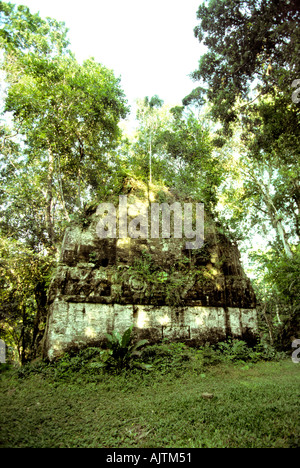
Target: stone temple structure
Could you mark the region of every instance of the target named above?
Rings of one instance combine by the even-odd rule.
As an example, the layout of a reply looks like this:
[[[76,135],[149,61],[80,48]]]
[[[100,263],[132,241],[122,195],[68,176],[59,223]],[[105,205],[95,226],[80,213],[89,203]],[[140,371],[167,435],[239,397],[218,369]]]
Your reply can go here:
[[[249,340],[255,339],[257,332],[256,300],[250,281],[243,271],[237,246],[228,240],[213,219],[205,211],[204,244],[198,249],[186,249],[187,238],[177,238],[171,230],[169,239],[161,235],[151,238],[150,229],[147,238],[120,237],[118,196],[110,200],[116,208],[116,237],[99,238],[99,221],[104,222],[103,213],[99,214],[99,205],[88,207],[83,225],[73,225],[66,230],[61,250],[60,260],[49,289],[49,314],[43,343],[44,355],[51,360],[71,349],[100,345],[105,340],[105,334],[117,330],[122,333],[132,324],[137,338],[148,338],[151,343],[165,338],[198,344],[211,343],[233,337]],[[183,202],[167,189],[151,186],[151,191],[140,182],[131,181],[125,193],[127,198],[127,224],[131,223],[144,210],[149,210],[152,203],[167,203],[170,207],[174,202]],[[170,219],[170,226],[174,225],[173,214]],[[149,228],[152,220],[148,217]]]

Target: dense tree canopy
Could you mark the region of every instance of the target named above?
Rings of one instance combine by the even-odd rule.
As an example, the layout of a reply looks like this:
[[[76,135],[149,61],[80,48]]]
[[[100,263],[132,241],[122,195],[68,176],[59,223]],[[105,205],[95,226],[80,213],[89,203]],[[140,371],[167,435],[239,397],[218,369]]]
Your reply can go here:
[[[292,101],[293,85],[299,71],[299,57],[300,37],[298,25],[300,12],[296,2],[257,0],[238,1],[232,0],[213,0],[200,6],[198,12],[200,23],[195,29],[195,36],[207,46],[208,50],[200,59],[199,68],[192,75],[195,80],[201,80],[204,87],[199,87],[185,99],[185,103],[198,102],[201,97],[205,96],[210,104],[212,118],[222,123],[221,132],[226,135],[227,145],[229,136],[239,135],[239,154],[237,166],[241,177],[244,173],[244,194],[242,198],[236,193],[238,200],[253,202],[257,210],[265,216],[275,230],[285,252],[290,258],[292,254],[290,245],[299,237],[299,213],[300,189],[299,185],[300,107]],[[224,136],[221,140],[221,147],[225,142]],[[233,183],[229,192],[235,191]],[[233,137],[233,146],[237,144]],[[231,149],[230,159],[233,153]]]
[[[213,115],[227,124],[235,120],[242,108],[247,108],[247,104],[255,98],[252,87],[257,86],[257,90],[262,96],[271,91],[277,90],[291,96],[292,92],[292,83],[298,76],[300,65],[299,53],[300,41],[299,25],[300,15],[298,1],[274,0],[211,0],[207,4],[203,4],[199,7],[198,16],[200,23],[195,29],[195,36],[208,47],[208,52],[201,57],[198,70],[193,72],[192,77],[196,80],[203,80],[208,98],[213,104]]]
[[[67,36],[68,31],[64,23],[55,20],[50,18],[43,19],[37,14],[32,14],[28,7],[21,5],[17,7],[13,4],[1,1],[0,4],[0,16],[1,20],[0,39],[1,47],[7,52],[12,52],[21,55],[30,51],[38,54],[52,56],[60,55],[67,52],[69,43]]]
[[[253,253],[257,273],[262,265],[261,275],[257,274],[258,295],[273,316],[275,303],[283,315],[294,316],[299,312],[299,296],[294,300],[290,299],[296,282],[294,274],[299,271],[299,255],[300,175],[299,171],[300,153],[300,112],[297,90],[300,68],[299,58],[300,40],[299,24],[300,14],[298,1],[248,0],[211,0],[200,5],[197,15],[200,23],[194,29],[196,38],[207,47],[207,51],[200,59],[198,69],[191,74],[193,79],[202,83],[182,101],[186,105],[194,103],[200,106],[207,102],[209,107],[209,114],[215,123],[222,124],[213,137],[217,149],[223,157],[223,167],[226,177],[218,192],[220,217],[237,238],[249,241],[253,235],[259,233],[267,246],[264,253]],[[273,291],[270,297],[266,290]],[[286,273],[280,275],[280,269]]]
[[[7,91],[4,110],[12,116],[13,125],[10,132],[22,139],[21,159],[17,162],[15,157],[5,161],[3,174],[14,170],[14,177],[22,169],[28,173],[32,169],[39,172],[39,198],[43,197],[47,235],[51,244],[56,242],[55,223],[59,210],[68,221],[74,209],[80,210],[83,203],[82,197],[85,190],[96,190],[98,183],[97,176],[103,169],[107,152],[115,146],[120,134],[118,123],[126,114],[128,110],[123,93],[119,86],[119,79],[115,78],[112,72],[91,59],[80,65],[66,49],[65,31],[62,25],[49,19],[45,22],[36,15],[32,16],[26,8],[20,7],[16,10],[2,2],[2,8],[5,12],[5,25],[2,31],[6,32],[4,44],[5,52],[3,66],[6,75]],[[3,126],[3,151],[12,153],[16,148],[10,149],[7,143],[11,138]],[[24,40],[14,39],[17,27],[24,31]],[[11,168],[13,158],[18,167]],[[28,22],[28,29],[24,28]]]

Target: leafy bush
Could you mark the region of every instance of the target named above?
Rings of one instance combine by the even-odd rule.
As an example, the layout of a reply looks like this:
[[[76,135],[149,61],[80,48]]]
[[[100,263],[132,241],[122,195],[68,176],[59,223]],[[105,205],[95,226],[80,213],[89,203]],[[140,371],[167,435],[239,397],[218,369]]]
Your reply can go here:
[[[26,378],[34,374],[39,374],[45,377],[55,380],[69,380],[70,378],[75,379],[79,376],[97,374],[89,367],[90,361],[100,360],[100,349],[91,347],[80,351],[76,354],[66,353],[60,358],[55,361],[51,362],[44,360],[28,363],[16,370],[17,376],[20,378]]]
[[[12,369],[12,366],[10,364],[6,363],[0,363],[0,374],[10,370]]]
[[[230,341],[230,340],[227,342],[222,342],[218,344],[218,347],[223,356],[227,358],[228,360],[233,361],[237,361],[241,360],[245,361],[249,360],[250,356],[250,349],[244,341],[236,340]]]
[[[268,344],[260,343],[253,347],[249,347],[245,341],[236,339],[229,339],[225,342],[220,342],[214,346],[206,346],[200,350],[201,351],[204,363],[210,365],[222,362],[236,362],[240,361],[253,363],[261,361],[279,360],[286,357],[286,353],[279,352],[274,348]]]
[[[55,361],[50,363],[42,360],[27,364],[14,370],[19,378],[26,378],[34,374],[38,374],[52,381],[80,381],[99,382],[107,378],[107,374],[121,374],[125,376],[135,374],[137,379],[147,379],[147,373],[140,373],[139,370],[149,370],[163,375],[168,373],[178,377],[184,372],[190,372],[194,374],[203,375],[206,367],[212,366],[224,363],[237,363],[241,362],[254,363],[261,361],[278,361],[286,357],[286,353],[280,352],[268,344],[260,343],[251,349],[245,342],[237,339],[219,343],[213,346],[208,344],[197,349],[189,347],[183,343],[170,343],[165,340],[164,342],[144,347],[148,340],[141,340],[136,343],[133,342],[132,326],[121,336],[117,331],[107,335],[107,349],[103,349],[90,347],[82,350],[75,354],[67,353]]]
[[[131,368],[136,367],[144,369],[149,369],[151,368],[142,362],[138,362],[134,359],[141,356],[141,351],[138,350],[149,342],[146,340],[141,340],[134,344],[132,336],[133,325],[126,330],[122,337],[116,330],[111,334],[106,334],[107,340],[107,349],[100,352],[101,362],[97,363],[91,364],[92,367],[104,368],[107,370],[119,371],[125,368]]]
[[[141,357],[144,362],[149,364],[152,366],[153,370],[157,370],[163,373],[168,372],[173,369],[179,369],[183,368],[192,359],[192,355],[195,351],[188,347],[183,343],[162,343],[149,346],[143,350]]]
[[[206,345],[198,350],[198,353],[200,356],[203,366],[220,364],[219,363],[223,361],[222,360],[222,355],[220,351],[221,350],[216,349],[208,344],[206,344]]]

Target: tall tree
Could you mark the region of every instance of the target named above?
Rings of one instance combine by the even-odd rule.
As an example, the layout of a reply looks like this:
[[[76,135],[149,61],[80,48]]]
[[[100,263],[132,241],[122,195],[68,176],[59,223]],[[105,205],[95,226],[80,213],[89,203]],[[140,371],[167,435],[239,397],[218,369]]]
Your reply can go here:
[[[66,30],[62,24],[50,19],[43,20],[37,15],[32,15],[26,7],[15,8],[11,5],[1,2],[3,28],[2,29],[4,57],[2,69],[6,72],[7,92],[4,111],[12,115],[13,125],[12,133],[16,133],[23,140],[21,157],[24,170],[30,173],[30,167],[35,167],[40,175],[40,192],[44,198],[45,219],[47,235],[50,243],[55,244],[59,239],[56,232],[59,210],[64,218],[69,220],[72,212],[81,210],[84,197],[97,186],[97,174],[103,173],[106,153],[115,146],[120,134],[118,123],[128,112],[125,97],[113,72],[92,60],[86,60],[82,65],[78,64],[74,57],[67,49]],[[4,136],[3,145],[8,141],[7,131]],[[20,36],[15,29],[21,29]]]
[[[222,123],[221,133],[221,145],[234,133],[240,135],[240,144],[234,144],[240,151],[237,165],[240,171],[245,173],[244,184],[245,190],[242,199],[254,203],[257,209],[263,213],[275,230],[286,255],[292,257],[292,245],[299,235],[299,204],[300,200],[299,179],[300,133],[299,129],[300,107],[292,101],[292,84],[297,76],[299,68],[299,57],[300,35],[297,26],[299,19],[299,9],[295,1],[245,0],[212,0],[199,6],[198,15],[200,23],[195,29],[195,36],[208,47],[208,52],[201,57],[198,69],[191,76],[196,80],[202,80],[203,87],[186,98],[186,102],[199,101],[200,89],[209,102],[213,119]],[[293,220],[292,227],[290,221],[291,215]],[[236,200],[240,192],[236,191]],[[258,223],[260,218],[256,217]]]
[[[43,253],[37,253],[25,246],[23,242],[13,240],[0,236],[0,337],[10,346],[16,347],[18,354],[19,361],[23,364],[27,359],[35,357],[42,337],[47,315],[47,306],[46,287],[55,264],[51,257],[43,255]]]
[[[252,247],[252,258],[256,259],[255,268],[257,293],[262,306],[262,315],[266,318],[268,310],[270,319],[266,319],[272,340],[274,336],[270,326],[274,319],[283,326],[280,333],[284,331],[283,318],[287,313],[289,341],[295,330],[295,314],[299,314],[299,295],[294,293],[299,266],[300,175],[299,171],[300,153],[300,112],[298,96],[299,92],[299,60],[300,36],[299,29],[300,9],[297,0],[210,0],[200,5],[197,15],[200,22],[194,31],[195,37],[207,47],[207,52],[200,59],[198,68],[190,75],[194,80],[200,82],[198,87],[183,100],[184,106],[193,103],[200,106],[207,102],[214,122],[220,126],[214,137],[215,149],[221,155],[225,179],[218,189],[218,200],[219,216],[239,238],[248,241],[246,245]],[[266,246],[263,253],[253,254],[258,249],[254,234],[262,234]]]
[[[158,108],[151,109],[151,121],[156,123],[151,129],[152,178],[156,182],[160,182],[177,190],[188,198],[204,202],[208,210],[213,210],[216,204],[216,190],[222,180],[222,169],[219,155],[212,151],[211,130],[205,119],[198,119],[192,111],[179,106],[173,108],[165,105]],[[135,174],[148,179],[149,175],[148,163],[149,157],[149,140],[150,131],[148,122],[144,116],[150,110],[142,100],[138,110],[140,117],[139,124],[134,138],[127,147],[127,161]]]
[[[108,69],[91,59],[79,64],[68,48],[67,31],[64,24],[48,18],[44,20],[37,15],[31,14],[28,8],[0,1],[0,44],[2,49],[1,70],[5,77],[5,89],[3,100],[2,124],[0,130],[0,230],[1,253],[6,251],[1,266],[5,281],[0,284],[0,311],[4,310],[4,330],[8,323],[20,324],[20,332],[22,336],[22,362],[28,354],[24,347],[35,347],[40,327],[45,319],[45,298],[47,287],[45,276],[54,264],[65,226],[76,214],[83,216],[83,204],[91,199],[105,180],[106,175],[111,178],[112,165],[110,161],[120,137],[119,121],[128,113],[127,103],[118,78]],[[14,337],[20,347],[20,334]],[[18,265],[22,258],[29,263]]]
[[[106,153],[115,146],[120,133],[118,124],[121,117],[125,117],[127,110],[124,97],[119,87],[119,82],[109,70],[89,59],[80,66],[73,57],[55,57],[49,63],[46,59],[30,55],[7,64],[9,86],[5,110],[12,113],[17,131],[25,137],[25,153],[30,164],[35,158],[47,168],[47,178],[45,196],[47,229],[49,237],[53,242],[55,238],[52,212],[54,200],[54,191],[58,194],[61,205],[67,217],[70,210],[76,206],[79,211],[82,207],[82,192],[91,183],[90,168],[94,166],[94,172],[98,173]]]
[[[144,133],[146,140],[147,149],[149,160],[149,179],[150,185],[152,182],[152,165],[153,145],[153,141],[155,137],[155,133],[158,129],[159,125],[159,121],[158,114],[155,110],[161,108],[164,102],[156,95],[149,99],[149,97],[145,97],[143,101],[138,101],[137,119],[140,123]]]
[[[198,69],[191,74],[196,81],[201,80],[204,86],[203,90],[212,105],[212,115],[223,122],[225,130],[229,130],[230,125],[239,115],[243,111],[248,112],[248,107],[257,95],[264,95],[275,89],[286,95],[292,96],[292,83],[299,77],[300,61],[299,57],[300,35],[298,26],[300,18],[300,12],[297,0],[279,0],[275,2],[271,0],[210,0],[207,4],[203,4],[199,7],[197,15],[200,23],[194,30],[196,38],[208,48],[208,52],[201,57]]]
[[[65,53],[69,53],[69,42],[67,36],[68,31],[63,22],[59,22],[51,18],[43,19],[37,14],[32,14],[27,6],[21,5],[17,6],[11,3],[0,1],[0,44],[6,53],[12,52],[22,56],[23,53],[34,52],[37,54],[52,56],[60,55]]]

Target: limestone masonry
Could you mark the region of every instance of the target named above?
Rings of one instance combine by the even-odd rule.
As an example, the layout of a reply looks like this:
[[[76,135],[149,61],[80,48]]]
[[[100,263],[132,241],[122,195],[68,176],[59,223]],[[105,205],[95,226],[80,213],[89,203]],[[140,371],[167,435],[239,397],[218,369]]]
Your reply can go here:
[[[169,238],[147,239],[100,239],[97,235],[98,216],[96,206],[87,210],[84,226],[69,226],[64,237],[59,264],[49,290],[49,314],[44,339],[44,353],[49,359],[53,359],[70,349],[99,345],[103,342],[106,333],[114,329],[123,332],[133,324],[136,337],[147,338],[153,343],[164,338],[186,340],[201,344],[223,340],[230,336],[247,340],[255,338],[257,331],[256,300],[250,281],[243,271],[237,246],[231,243],[206,213],[204,247],[194,250],[185,250],[186,239]],[[162,198],[170,204],[177,199],[168,189],[154,189],[149,193],[144,185],[137,182],[128,194],[128,220],[138,215],[138,207]]]

